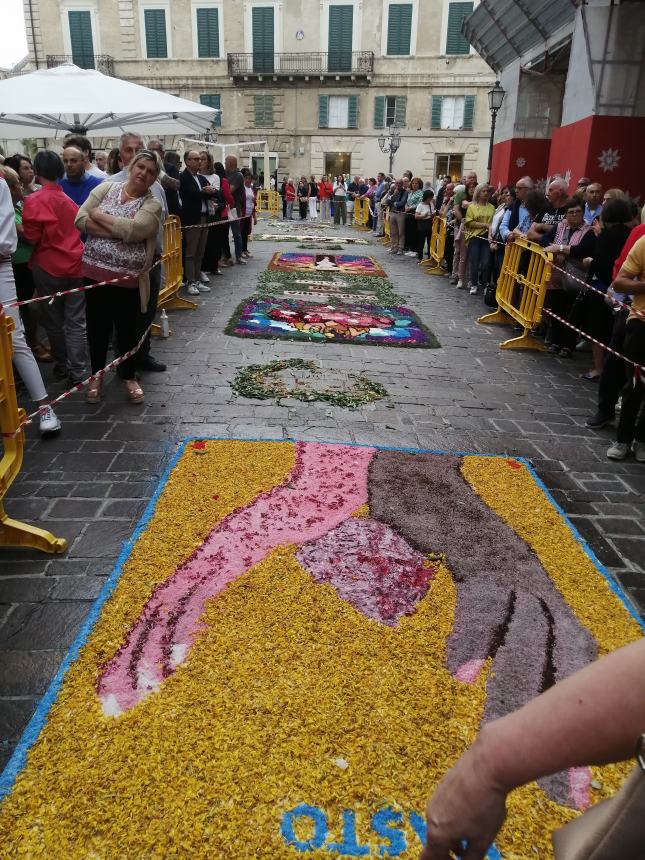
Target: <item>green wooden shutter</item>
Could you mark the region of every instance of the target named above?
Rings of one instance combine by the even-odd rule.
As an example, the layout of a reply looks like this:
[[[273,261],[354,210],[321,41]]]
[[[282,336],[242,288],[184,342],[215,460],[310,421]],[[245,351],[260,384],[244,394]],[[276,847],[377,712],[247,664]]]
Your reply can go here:
[[[219,51],[219,29],[218,8],[197,8],[196,13],[198,52],[198,57],[203,58],[217,58],[220,56]]]
[[[274,7],[252,7],[252,14],[253,71],[259,73],[272,73],[274,69]]]
[[[467,54],[470,52],[470,44],[467,39],[463,36],[461,31],[463,19],[473,12],[473,2],[454,2],[449,4],[449,14],[446,47],[446,54],[454,54],[452,55]]]
[[[255,127],[273,127],[274,123],[273,110],[273,96],[267,95],[259,95],[254,97],[254,105]]]
[[[388,26],[387,51],[387,55],[409,55],[411,43],[412,13],[413,8],[411,3],[393,4],[389,5]]]
[[[92,31],[91,22],[91,13],[88,11],[68,11],[68,18],[72,56],[72,60],[75,65],[81,68],[95,68]]]
[[[334,5],[329,7],[328,59],[328,72],[351,72],[352,68],[353,5]]]
[[[466,95],[465,99],[463,121],[463,129],[472,130],[473,126],[475,103],[475,96],[471,95]]]
[[[329,124],[329,97],[326,95],[319,95],[318,114],[318,128],[327,128]]]
[[[144,18],[146,41],[146,53],[148,58],[167,58],[168,54],[167,47],[165,9],[144,9]]]
[[[200,103],[207,106],[220,110],[221,108],[221,98],[220,94],[202,94],[200,97]],[[217,113],[213,122],[213,125],[217,127],[221,127],[221,113]]]
[[[431,103],[431,120],[430,125],[431,129],[440,129],[441,125],[442,105],[443,97],[433,95]]]
[[[380,129],[384,127],[385,121],[385,96],[376,96],[374,103],[374,128]]]
[[[403,96],[395,96],[395,125],[400,128],[406,127],[406,111],[407,97]]]
[[[358,95],[353,95],[348,97],[348,128],[358,128]]]

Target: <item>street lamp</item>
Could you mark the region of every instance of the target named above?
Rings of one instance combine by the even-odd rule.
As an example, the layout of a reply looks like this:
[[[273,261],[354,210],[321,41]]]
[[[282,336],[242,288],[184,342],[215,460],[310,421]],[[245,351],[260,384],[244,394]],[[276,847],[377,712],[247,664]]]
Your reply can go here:
[[[492,119],[489,149],[488,166],[488,181],[490,182],[492,166],[494,138],[495,132],[497,114],[501,107],[505,96],[505,91],[501,86],[498,79],[492,88],[488,93],[489,110],[490,110]]]
[[[381,152],[385,154],[389,154],[389,172],[392,176],[394,156],[401,144],[401,136],[400,129],[394,124],[389,127],[390,135],[386,138],[383,131],[378,138],[378,142]]]

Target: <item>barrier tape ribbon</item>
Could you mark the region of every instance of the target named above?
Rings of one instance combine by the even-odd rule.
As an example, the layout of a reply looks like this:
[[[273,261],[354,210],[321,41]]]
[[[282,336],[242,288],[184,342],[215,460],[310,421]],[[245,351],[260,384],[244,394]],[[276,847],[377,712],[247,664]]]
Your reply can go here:
[[[149,332],[153,324],[150,324],[145,331],[136,345],[126,353],[116,358],[110,362],[102,369],[93,374],[81,382],[76,384],[53,400],[41,406],[36,410],[28,415],[18,428],[14,431],[9,433],[3,433],[2,436],[12,438],[20,434],[24,426],[31,423],[37,417],[46,409],[53,406],[86,387],[90,383],[95,380],[103,378],[107,372],[117,367],[138,352]],[[0,305],[0,317],[2,314],[2,309]]]
[[[52,304],[56,298],[76,293],[88,291],[100,286],[116,284],[126,280],[132,280],[133,275],[125,275],[95,283],[58,292],[44,296],[37,296],[27,300],[18,301],[10,303],[5,303],[4,307],[11,308],[17,308],[31,304],[46,301]],[[253,214],[249,214],[232,219],[227,219],[203,224],[183,226],[179,229],[184,230],[196,228],[202,229],[223,224],[227,224],[251,218]],[[148,269],[144,272],[149,272],[164,262],[163,255]],[[0,263],[9,262],[10,258],[0,259]]]

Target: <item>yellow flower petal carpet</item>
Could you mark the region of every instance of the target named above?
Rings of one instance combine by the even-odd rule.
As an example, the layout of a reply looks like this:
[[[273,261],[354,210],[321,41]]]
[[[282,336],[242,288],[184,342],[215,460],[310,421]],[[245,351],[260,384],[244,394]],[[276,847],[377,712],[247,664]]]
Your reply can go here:
[[[425,834],[424,803],[443,774],[473,740],[481,723],[507,712],[597,656],[643,635],[638,622],[524,463],[503,457],[462,456],[312,443],[205,440],[185,443],[68,659],[68,672],[55,680],[0,782],[5,797],[0,810],[0,856],[59,858],[177,858],[417,857]],[[590,803],[614,793],[630,766],[570,770],[511,794],[508,819],[488,857],[551,858],[550,832]]]

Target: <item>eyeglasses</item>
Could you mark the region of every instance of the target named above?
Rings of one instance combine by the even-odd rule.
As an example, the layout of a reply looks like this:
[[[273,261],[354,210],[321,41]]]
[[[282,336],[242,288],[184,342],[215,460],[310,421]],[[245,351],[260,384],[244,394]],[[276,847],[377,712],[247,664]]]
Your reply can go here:
[[[515,188],[516,192],[518,190],[529,190],[529,188],[531,187],[527,186],[516,185]]]

